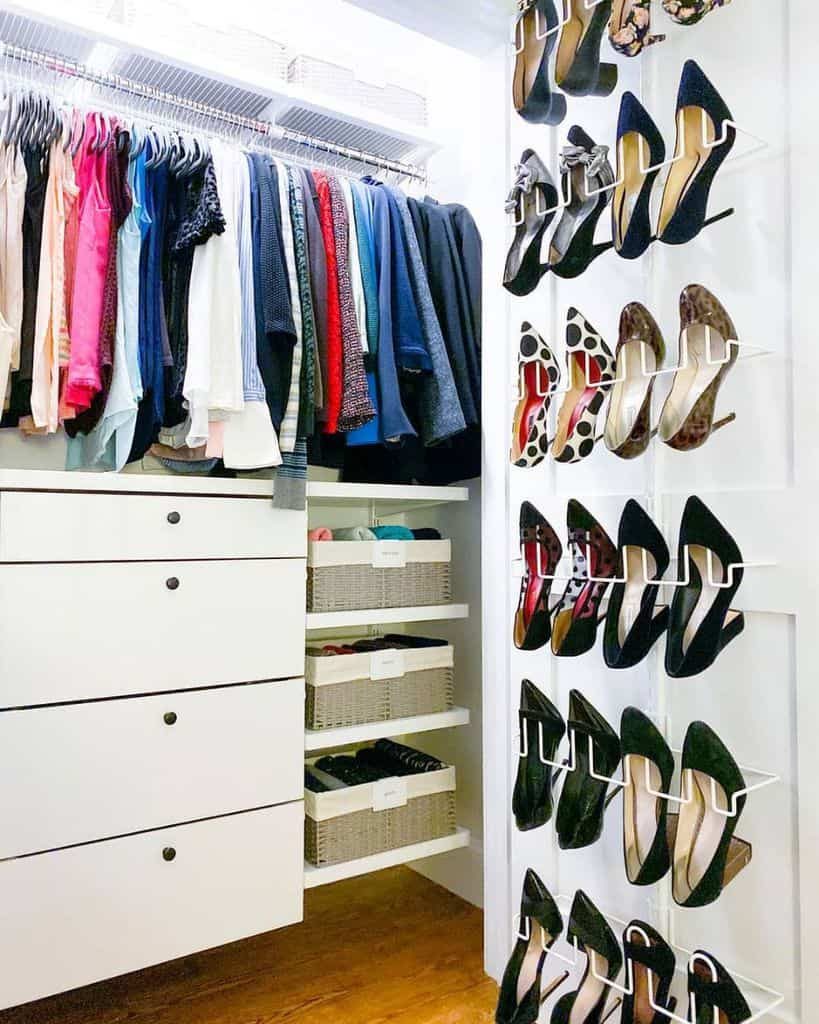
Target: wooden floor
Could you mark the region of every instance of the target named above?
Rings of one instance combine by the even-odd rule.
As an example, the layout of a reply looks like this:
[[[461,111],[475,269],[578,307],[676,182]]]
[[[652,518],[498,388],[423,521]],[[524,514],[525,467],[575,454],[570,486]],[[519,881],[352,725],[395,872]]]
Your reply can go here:
[[[488,1024],[492,1022],[497,988],[482,972],[482,913],[408,869],[399,868],[307,892],[305,924],[244,941],[0,1014],[0,1024],[273,1024]]]

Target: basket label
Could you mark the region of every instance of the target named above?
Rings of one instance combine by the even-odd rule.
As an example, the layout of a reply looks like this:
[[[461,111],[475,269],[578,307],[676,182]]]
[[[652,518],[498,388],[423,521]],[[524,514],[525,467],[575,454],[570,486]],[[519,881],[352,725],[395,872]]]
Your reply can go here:
[[[393,678],[403,678],[406,673],[404,652],[397,650],[385,650],[370,653],[370,680],[381,680]]]
[[[373,546],[372,568],[406,568],[406,541],[378,541]]]
[[[377,812],[406,806],[408,802],[407,785],[406,779],[395,777],[381,780],[373,783],[373,804],[372,809]]]

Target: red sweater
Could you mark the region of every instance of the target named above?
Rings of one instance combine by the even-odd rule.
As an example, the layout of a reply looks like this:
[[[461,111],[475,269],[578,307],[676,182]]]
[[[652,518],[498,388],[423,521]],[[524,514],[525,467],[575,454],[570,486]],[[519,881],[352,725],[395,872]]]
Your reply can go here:
[[[313,172],[320,204],[320,220],[326,255],[327,275],[327,383],[326,407],[327,418],[323,428],[323,433],[332,434],[337,432],[339,416],[342,404],[343,350],[341,311],[337,261],[330,189],[327,175],[317,171]]]

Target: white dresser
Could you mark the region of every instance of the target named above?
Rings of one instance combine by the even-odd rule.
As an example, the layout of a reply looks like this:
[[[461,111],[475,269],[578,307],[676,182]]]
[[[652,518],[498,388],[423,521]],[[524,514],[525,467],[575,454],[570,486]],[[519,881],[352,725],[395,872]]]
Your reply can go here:
[[[270,482],[0,471],[0,1009],[300,921],[303,901],[303,800],[306,513],[273,510]]]

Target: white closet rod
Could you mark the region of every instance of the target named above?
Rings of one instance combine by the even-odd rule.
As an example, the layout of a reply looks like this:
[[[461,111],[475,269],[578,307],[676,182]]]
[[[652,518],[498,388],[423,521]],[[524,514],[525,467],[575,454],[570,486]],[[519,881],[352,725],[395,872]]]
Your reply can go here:
[[[47,71],[89,82],[101,87],[132,95],[145,100],[178,108],[194,115],[256,133],[269,143],[288,142],[387,171],[416,181],[427,182],[427,173],[423,168],[385,158],[363,151],[313,137],[289,128],[280,127],[272,123],[207,105],[190,98],[170,93],[116,74],[96,70],[76,61],[53,54],[0,41],[0,54],[16,61],[40,67]]]

